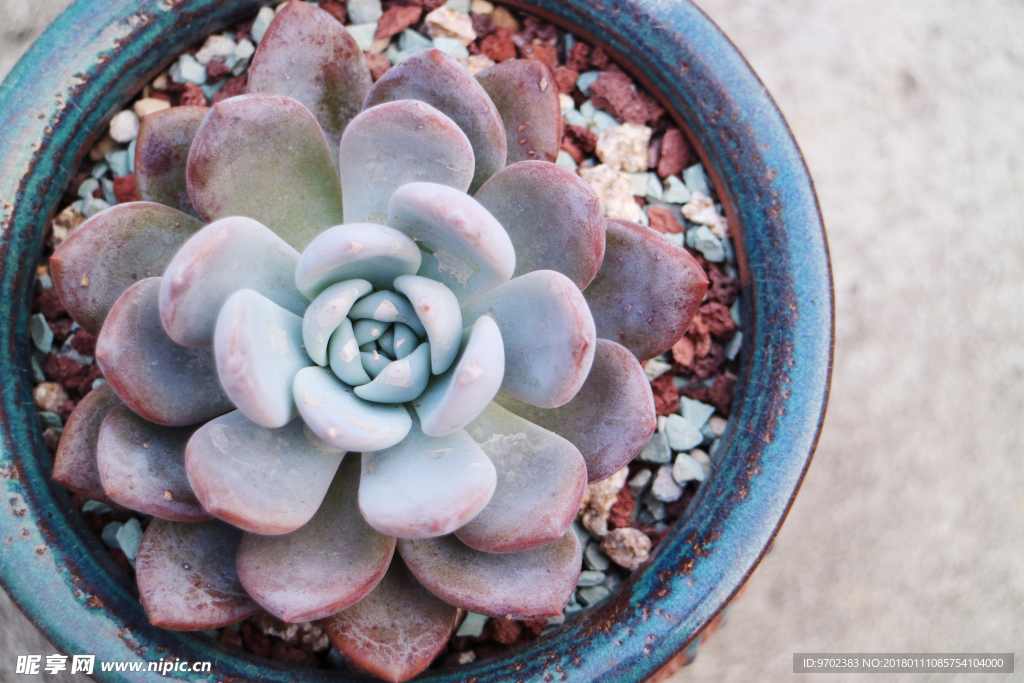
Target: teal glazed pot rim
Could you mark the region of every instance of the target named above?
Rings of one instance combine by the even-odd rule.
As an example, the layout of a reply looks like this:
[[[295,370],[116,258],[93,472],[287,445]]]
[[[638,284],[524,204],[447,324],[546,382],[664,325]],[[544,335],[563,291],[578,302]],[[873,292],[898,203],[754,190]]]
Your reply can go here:
[[[669,105],[697,145],[739,235],[743,288],[743,360],[731,417],[709,476],[685,521],[676,524],[647,563],[614,596],[555,631],[501,656],[456,669],[428,670],[418,681],[638,681],[648,678],[690,642],[731,599],[769,547],[790,506],[813,454],[825,410],[831,371],[833,304],[827,243],[811,180],[796,144],[773,100],[738,51],[701,11],[685,0],[533,0],[516,3],[602,44],[631,64],[633,72]],[[0,301],[0,369],[6,378],[0,397],[0,581],[24,611],[63,653],[96,655],[98,661],[177,659],[214,662],[212,674],[174,674],[187,680],[284,682],[352,679],[353,674],[296,668],[221,646],[202,636],[161,630],[148,624],[132,581],[118,569],[72,507],[64,489],[51,483],[52,459],[41,439],[33,405],[28,327],[34,267],[40,255],[45,223],[67,186],[89,140],[143,83],[185,46],[256,11],[267,0],[78,0],[38,39],[0,87]],[[102,673],[94,673],[101,681],[167,681],[157,673]]]

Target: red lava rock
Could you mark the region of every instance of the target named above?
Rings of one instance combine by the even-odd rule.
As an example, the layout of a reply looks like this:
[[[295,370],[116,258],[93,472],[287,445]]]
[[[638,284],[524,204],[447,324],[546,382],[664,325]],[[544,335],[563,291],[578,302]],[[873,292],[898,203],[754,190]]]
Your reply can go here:
[[[588,70],[590,63],[590,47],[582,43],[576,43],[570,51],[567,57],[565,66],[569,69],[581,73]]]
[[[569,94],[575,89],[579,73],[565,67],[560,66],[554,69],[553,74],[556,85],[560,93]]]
[[[373,80],[376,81],[388,71],[391,67],[390,60],[382,54],[378,53],[372,53],[366,52],[365,57]]]
[[[269,637],[254,628],[247,622],[243,622],[241,626],[241,637],[246,649],[254,655],[267,658],[270,655],[271,645]]]
[[[637,124],[644,124],[648,118],[648,112],[646,104],[640,97],[635,86],[629,76],[619,71],[604,71],[590,87],[591,100],[596,108],[602,109],[621,122],[627,122]]]
[[[560,149],[566,151],[574,160],[577,164],[581,163],[586,156],[583,151],[578,148],[567,135],[563,138]]]
[[[170,96],[163,92],[154,90],[148,95],[152,99],[158,99],[163,101],[170,102],[171,100]]]
[[[714,406],[721,415],[728,417],[736,384],[736,378],[728,374],[722,374],[716,375],[712,386],[684,390],[682,395]]]
[[[531,16],[526,16],[523,22],[524,31],[529,37],[530,43],[535,38],[550,43],[557,40],[557,30],[555,26]]]
[[[480,48],[483,53],[496,62],[502,61],[517,57],[516,47],[511,37],[511,30],[504,28],[499,28],[493,33],[480,41]]]
[[[134,174],[129,174],[124,176],[118,177],[113,180],[113,186],[115,197],[119,203],[132,202],[139,201],[135,183]]]
[[[293,647],[284,642],[279,640],[272,645],[270,654],[270,658],[277,661],[289,662],[316,668],[319,663],[315,656]]]
[[[663,137],[661,147],[661,154],[657,169],[658,175],[662,178],[677,174],[690,164],[694,154],[692,149],[678,128],[669,128]]]
[[[717,343],[711,343],[709,347],[708,352],[696,360],[693,364],[692,372],[694,377],[699,380],[705,380],[716,374],[725,361],[725,356],[724,351],[721,345]]]
[[[520,623],[511,619],[502,619],[492,618],[494,633],[492,637],[495,641],[504,645],[513,645],[520,639],[521,629]]]
[[[195,84],[190,82],[185,85],[185,89],[181,96],[181,106],[207,106],[209,103],[201,88]]]
[[[532,639],[540,636],[547,624],[547,619],[537,619],[535,620],[527,620],[520,622],[523,630],[523,636],[528,639]]]
[[[654,527],[645,525],[637,520],[635,520],[630,526],[643,532],[651,540],[651,547],[650,549],[652,552],[668,532],[670,527],[664,529],[659,531]]]
[[[55,337],[55,341],[59,344],[63,344],[70,334],[70,330],[73,323],[69,317],[61,317],[54,320],[48,320],[48,324]]]
[[[35,299],[33,303],[33,312],[41,312],[48,319],[56,318],[62,315],[66,315],[67,311],[58,294],[56,287],[50,287],[39,294]]]
[[[590,51],[589,59],[591,66],[598,70],[605,70],[608,66],[609,62],[609,58],[604,52],[602,48],[598,47]]]
[[[662,207],[651,206],[647,211],[650,227],[662,233],[680,233],[684,230],[671,211]]]
[[[379,39],[389,38],[400,33],[418,21],[422,12],[422,8],[418,6],[394,6],[385,11],[379,20],[374,38]]]
[[[213,100],[214,104],[218,103],[226,99],[247,93],[247,82],[248,74],[244,73],[238,76],[233,77],[227,81],[221,90],[215,94]]]
[[[683,492],[680,498],[676,501],[670,503],[666,503],[665,508],[666,519],[674,520],[680,518],[684,513],[687,507],[695,494],[689,487],[683,487]]]
[[[84,395],[90,391],[93,383],[96,379],[102,376],[101,372],[96,364],[84,365],[68,357],[50,354],[44,363],[43,370],[48,379],[59,383]]]
[[[218,639],[220,643],[233,647],[241,649],[244,647],[242,639],[239,633],[229,628],[223,628]]]
[[[523,45],[520,49],[520,54],[523,58],[542,62],[550,69],[555,69],[558,65],[557,51],[555,47],[542,44],[531,44]]]
[[[635,501],[628,487],[623,487],[619,491],[615,502],[610,510],[608,518],[608,525],[610,529],[628,527],[635,507]]]
[[[211,83],[215,83],[230,73],[230,69],[222,61],[212,60],[207,65],[207,82]]]
[[[659,136],[651,139],[648,150],[648,169],[656,169],[661,157],[661,147],[663,138]]]
[[[335,0],[327,0],[319,3],[321,9],[322,9],[344,25],[347,20],[347,3]]]
[[[497,28],[489,14],[474,14],[471,19],[474,31],[477,35],[479,40],[495,32]]]
[[[647,109],[647,119],[648,125],[653,125],[666,116],[666,111],[654,97],[642,90],[638,90],[638,94],[640,98],[644,103]]]
[[[96,337],[84,329],[79,329],[71,339],[71,344],[73,348],[81,354],[89,356],[94,356],[96,347]]]
[[[651,382],[657,415],[662,415],[666,416],[675,413],[679,410],[679,394],[672,380],[673,378],[672,373],[666,373]]]
[[[735,335],[736,325],[730,314],[728,307],[716,301],[711,301],[701,305],[698,314],[704,322],[709,333],[716,339],[725,340],[731,339]]]
[[[710,282],[707,299],[711,301],[716,301],[724,305],[729,306],[735,301],[738,296],[739,290],[739,284],[737,280],[722,273],[718,268],[713,266],[707,272]]]
[[[104,199],[104,193],[102,187],[97,187],[92,193],[92,197],[100,199]]]
[[[574,144],[586,154],[593,154],[596,148],[597,134],[588,128],[576,125],[567,125],[565,135],[571,139]]]
[[[646,200],[644,197],[634,196],[634,200],[637,205],[643,208],[646,204]]]
[[[677,341],[673,346],[671,350],[672,352],[673,360],[687,372],[692,369],[692,365],[696,358],[695,346],[693,340],[686,335]]]

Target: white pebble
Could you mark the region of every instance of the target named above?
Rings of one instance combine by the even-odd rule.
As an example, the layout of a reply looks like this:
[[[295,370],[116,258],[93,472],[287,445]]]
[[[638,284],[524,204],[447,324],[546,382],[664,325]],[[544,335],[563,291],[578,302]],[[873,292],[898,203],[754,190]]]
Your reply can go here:
[[[275,12],[273,8],[269,7],[262,7],[258,13],[251,30],[253,41],[258,45],[262,39],[269,25],[275,16]]]
[[[110,123],[109,131],[111,138],[120,143],[127,143],[134,139],[138,134],[140,123],[139,117],[132,110],[123,110],[114,116]]]
[[[145,98],[137,101],[133,106],[133,111],[140,119],[145,116],[162,110],[169,109],[171,105],[168,101],[156,98]]]
[[[228,37],[223,35],[210,35],[202,47],[195,56],[196,60],[205,67],[211,61],[215,60],[223,62],[232,54],[236,47],[235,41]]]

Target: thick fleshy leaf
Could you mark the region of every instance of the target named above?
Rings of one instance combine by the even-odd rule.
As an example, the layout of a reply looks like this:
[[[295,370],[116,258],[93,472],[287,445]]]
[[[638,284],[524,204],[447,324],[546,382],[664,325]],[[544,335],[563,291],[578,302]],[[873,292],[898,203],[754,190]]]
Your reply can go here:
[[[158,302],[162,278],[148,278],[133,285],[120,297],[111,310],[97,340],[96,359],[105,377],[122,401],[137,414],[151,422],[167,426],[183,426],[201,423],[231,410],[233,406],[218,382],[213,349],[209,347],[190,348],[179,345],[168,337],[161,323]]]
[[[383,353],[392,358],[395,358],[394,343],[394,324],[391,324],[385,331],[377,341],[377,343]]]
[[[341,142],[341,180],[345,202],[345,223],[366,222],[384,224],[387,218],[389,198],[397,188],[410,182],[429,181],[449,186],[464,192],[471,186],[474,170],[474,155],[470,141],[456,123],[429,104],[409,99],[379,105],[365,110],[350,123]]]
[[[134,413],[123,404],[112,410],[103,421],[97,444],[97,461],[101,480],[108,495],[119,504],[136,511],[173,521],[192,522],[211,519],[212,515],[205,511],[191,488],[185,470],[185,447],[194,432],[195,427],[167,427],[148,422]]]
[[[352,307],[349,316],[352,320],[369,319],[384,322],[399,322],[408,326],[421,338],[427,334],[423,325],[419,320],[414,309],[408,299],[391,291],[378,291],[360,300]]]
[[[494,466],[479,445],[463,429],[444,437],[427,437],[415,423],[408,435],[401,443],[388,449],[362,453],[362,475],[359,492],[359,507],[368,523],[381,532],[402,538],[428,538],[450,533],[478,515],[490,501],[495,489],[496,475]]]
[[[389,323],[384,323],[373,320],[366,319],[356,320],[353,324],[353,334],[362,351],[362,347],[375,341],[381,337],[386,329],[389,327]]]
[[[136,575],[142,604],[151,623],[162,628],[174,630],[198,630],[224,627],[250,616],[259,610],[259,605],[247,595],[239,580],[236,565],[236,554],[243,532],[218,520],[191,523],[154,519],[144,533],[136,560]]]
[[[512,412],[567,439],[579,449],[586,463],[589,480],[596,481],[607,478],[627,465],[646,445],[657,426],[657,419],[651,386],[642,366],[626,348],[614,342],[598,338],[593,366],[580,392],[568,404],[552,409],[540,409],[504,395],[496,397],[497,403]]]
[[[605,231],[602,204],[593,189],[576,174],[554,164],[528,161],[509,166],[492,177],[476,194],[476,198],[505,228],[514,246],[517,257],[515,277],[541,269],[557,271],[567,276],[582,290],[590,284],[598,273],[605,255]]]
[[[358,343],[355,338],[352,322],[346,317],[331,336],[328,348],[328,358],[331,371],[345,383],[351,386],[359,386],[370,382],[371,378],[364,368]]]
[[[248,88],[249,93],[273,93],[293,97],[312,111],[326,135],[329,146],[336,161],[341,135],[351,119],[358,114],[373,82],[365,57],[354,39],[339,21],[312,3],[289,3],[276,16],[267,29],[253,58],[249,73]]]
[[[324,229],[343,222],[342,196],[333,157],[324,134],[312,113],[298,101],[286,96],[266,94],[250,94],[230,98],[214,105],[197,132],[188,159],[187,179],[190,197],[199,215],[207,221],[235,215],[253,218],[271,229],[297,250],[302,250]]]
[[[313,366],[299,371],[295,378],[293,387],[300,414],[312,431],[327,443],[344,450],[355,451],[380,450],[394,445],[403,439],[411,428],[412,419],[403,405],[383,405],[371,403],[356,396],[351,387],[340,382],[329,370]]]
[[[405,185],[394,192],[389,205],[388,223],[412,238],[426,255],[417,274],[445,284],[462,303],[507,281],[516,267],[516,252],[505,230],[492,215],[473,198],[452,188],[428,182],[418,182]]]
[[[599,336],[622,344],[641,360],[649,359],[667,351],[686,332],[702,301],[709,281],[703,270],[687,251],[656,232],[636,224],[618,220],[607,220],[606,225],[606,257],[597,276],[585,293]]]
[[[470,189],[472,194],[492,175],[506,164],[506,138],[501,116],[485,90],[455,59],[437,49],[427,48],[409,56],[377,80],[367,97],[364,109],[396,100],[418,100],[428,104],[444,113],[463,131],[471,143],[475,159],[475,171]]]
[[[103,421],[109,412],[122,403],[109,384],[105,383],[91,391],[80,401],[67,421],[55,456],[52,478],[71,489],[80,493],[90,499],[108,503],[114,502],[106,493],[99,475],[97,461],[97,438]]]
[[[430,378],[431,344],[423,343],[411,354],[404,359],[391,361],[383,367],[370,383],[353,388],[355,395],[367,401],[393,404],[411,401],[420,395],[425,389]]]
[[[211,346],[219,313],[226,300],[234,293],[242,289],[254,290],[285,309],[301,316],[309,302],[294,286],[294,275],[299,256],[298,252],[270,230],[254,220],[240,216],[232,216],[212,223],[193,236],[176,254],[164,273],[160,294],[160,313],[164,328],[172,339],[183,346]]]
[[[370,378],[374,379],[393,361],[375,349],[371,351],[361,351],[360,355],[363,368]]]
[[[554,271],[540,270],[515,278],[469,303],[462,311],[465,322],[474,321],[483,314],[493,317],[499,328],[505,349],[505,372],[501,391],[535,406],[549,408],[565,404],[575,396],[590,370],[595,350],[595,330],[593,320],[581,292],[567,277]]]
[[[273,535],[291,532],[308,522],[319,508],[345,452],[324,443],[306,428],[300,418],[279,429],[266,429],[249,420],[238,410],[208,422],[189,440],[185,453],[185,466],[190,484],[207,511],[230,524],[256,534]]]
[[[550,70],[540,60],[516,59],[498,63],[476,74],[476,80],[481,84],[500,113],[504,126],[508,149],[506,163],[510,165],[520,161],[533,160],[554,162],[561,145],[564,123],[558,91]]]
[[[554,542],[568,530],[579,509],[587,483],[587,467],[578,449],[565,439],[522,418],[492,403],[466,428],[466,432],[479,444],[497,470],[497,485],[491,503],[477,516],[454,534],[469,547],[486,552],[519,552]]]
[[[189,196],[186,179],[187,161],[193,138],[210,108],[203,106],[177,106],[147,115],[142,118],[136,141],[134,165],[134,178],[138,197],[144,201],[155,202],[177,209],[194,216],[198,216]]]
[[[573,594],[581,569],[582,551],[576,535],[571,529],[557,541],[541,547],[516,553],[486,553],[471,549],[452,535],[429,539],[414,540],[400,539],[397,544],[401,556],[415,576],[427,589],[446,602],[473,612],[498,618],[535,619],[559,614]]]
[[[430,347],[431,371],[435,376],[445,372],[451,365],[459,350],[462,333],[462,319],[458,300],[449,288],[434,280],[418,276],[401,276],[394,281],[395,290],[404,294],[412,305],[418,319],[425,329]]]
[[[74,320],[92,334],[97,335],[115,301],[135,282],[148,277],[160,276],[177,251],[203,225],[197,219],[169,207],[149,202],[132,202],[111,207],[97,214],[77,228],[50,258],[50,271],[62,301]]]
[[[411,679],[426,668],[445,646],[455,626],[458,613],[457,608],[438,599],[418,582],[399,557],[395,557],[383,579],[364,599],[347,609],[324,620],[321,625],[333,644],[359,667],[380,678],[397,683]]]
[[[340,282],[327,288],[309,304],[303,317],[302,337],[306,352],[314,362],[321,366],[326,366],[328,362],[328,346],[331,336],[346,318],[352,305],[358,298],[367,294],[372,290],[372,285],[365,280],[356,279]]]
[[[394,357],[399,360],[408,356],[417,348],[419,341],[412,329],[406,325],[399,323],[394,323],[391,329],[394,331],[394,339],[393,343],[394,351]]]
[[[415,243],[403,234],[391,227],[362,223],[336,226],[320,234],[303,253],[295,271],[295,284],[309,299],[313,299],[331,285],[347,280],[360,279],[368,281],[377,289],[390,289],[395,278],[405,274],[413,274],[420,268],[421,254]]]
[[[308,621],[326,617],[350,606],[365,597],[383,578],[394,552],[395,539],[377,532],[362,519],[358,505],[359,461],[352,457],[343,461],[318,511],[306,525],[288,534],[277,536],[245,535],[238,551],[238,571],[242,584],[251,596],[271,613],[287,622]]]
[[[501,385],[504,375],[504,347],[498,326],[491,317],[484,315],[477,319],[473,326],[463,333],[460,353],[451,371],[441,376],[433,378],[425,391],[413,404],[425,434],[437,437],[453,433],[468,425],[493,400]]]
[[[214,345],[218,375],[223,389],[236,407],[253,422],[268,428],[282,427],[293,419],[297,413],[292,387],[296,373],[313,363],[302,347],[302,319],[251,289],[242,289],[229,297],[221,309],[217,321]]]

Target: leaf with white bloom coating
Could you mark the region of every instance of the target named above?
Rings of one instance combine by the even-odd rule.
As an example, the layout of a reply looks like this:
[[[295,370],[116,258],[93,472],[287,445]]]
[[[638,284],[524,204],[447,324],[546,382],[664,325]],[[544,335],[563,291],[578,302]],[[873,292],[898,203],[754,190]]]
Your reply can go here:
[[[475,76],[497,108],[503,121],[508,148],[506,163],[510,165],[520,161],[531,160],[555,162],[562,141],[564,120],[562,116],[558,90],[551,72],[546,65],[535,59],[514,59],[498,63],[479,72]]]
[[[395,290],[405,295],[411,304],[419,321],[425,329],[430,346],[431,360],[431,374],[438,375],[444,373],[451,365],[458,353],[462,336],[462,319],[458,300],[449,288],[438,282],[424,277],[408,275],[396,278],[394,284]]]
[[[349,451],[361,451],[380,450],[394,445],[402,440],[408,434],[413,421],[404,406],[373,404],[354,395],[353,388],[340,382],[329,370],[313,366],[299,371],[295,378],[293,387],[300,414],[313,432],[327,443]]]
[[[269,535],[288,533],[304,525],[317,511],[345,453],[324,443],[307,429],[300,418],[279,429],[267,429],[249,420],[238,410],[210,421],[201,427],[188,442],[185,453],[185,466],[190,485],[207,511],[226,522],[250,532]]]
[[[518,277],[479,297],[463,308],[464,321],[474,321],[481,315],[491,315],[499,327],[505,350],[505,373],[501,391],[532,405],[549,408],[565,404],[575,396],[590,370],[595,350],[595,333],[594,322],[581,292],[567,277],[554,271],[540,270]]]
[[[431,437],[424,434],[415,422],[408,436],[400,443],[388,449],[362,453],[362,475],[359,492],[359,506],[368,523],[381,532],[401,538],[428,538],[447,534],[462,526],[479,514],[489,502],[495,489],[496,475],[494,466],[479,445],[463,429],[445,437]]]
[[[421,338],[426,335],[426,330],[418,318],[414,309],[408,299],[391,291],[378,291],[360,300],[352,307],[349,316],[352,320],[367,319],[388,323],[399,322],[408,326]]]
[[[504,375],[505,354],[500,331],[492,318],[485,315],[477,319],[472,327],[463,332],[461,350],[453,368],[446,374],[432,378],[428,387],[413,404],[422,425],[423,432],[431,436],[443,436],[461,429],[467,425],[485,409],[499,391]]]
[[[395,358],[400,360],[408,356],[416,349],[419,344],[419,340],[411,328],[406,325],[400,323],[396,323],[391,327],[394,331],[394,341],[393,343]]]
[[[404,359],[391,361],[383,367],[370,383],[354,388],[354,393],[364,400],[391,404],[411,401],[420,395],[426,387],[430,377],[431,344],[423,343],[411,354]]]
[[[267,428],[283,427],[298,414],[291,386],[297,372],[312,363],[302,347],[302,319],[251,289],[243,289],[230,296],[221,309],[217,321],[214,344],[219,379],[225,391],[236,407],[249,419]]]
[[[331,371],[345,383],[351,386],[357,386],[371,382],[371,378],[367,373],[363,366],[362,358],[358,343],[355,337],[352,323],[348,318],[344,318],[339,326],[331,336],[328,348],[328,358]]]
[[[415,243],[399,231],[386,226],[364,223],[335,226],[318,235],[300,257],[294,276],[298,289],[309,298],[313,299],[331,285],[345,280],[364,279],[380,290],[390,288],[395,278],[405,274],[415,274],[420,267],[421,255]]]
[[[413,182],[398,188],[391,197],[387,223],[414,239],[425,256],[417,274],[446,285],[462,303],[507,281],[516,267],[516,251],[504,228],[478,201],[460,191],[431,182]]]
[[[319,294],[306,309],[303,319],[302,335],[306,352],[314,362],[321,366],[328,365],[328,345],[333,334],[346,318],[352,305],[356,300],[372,291],[371,283],[357,279],[340,282],[329,287]]]
[[[353,332],[361,350],[366,351],[363,347],[375,341],[381,337],[390,324],[367,319],[360,319],[353,322]]]
[[[360,351],[362,365],[365,371],[370,377],[375,379],[392,361],[375,349],[371,351]]]
[[[394,325],[390,325],[377,341],[381,351],[388,356],[392,358],[395,358],[394,343]]]
[[[395,539],[376,532],[362,517],[358,507],[359,461],[353,456],[342,463],[318,511],[307,524],[288,534],[276,536],[245,535],[239,547],[237,565],[240,579],[247,592],[268,611],[287,622],[304,622],[323,618],[347,608],[367,595],[383,578],[394,553]]]
[[[297,315],[302,315],[309,301],[294,286],[294,272],[300,255],[292,247],[266,227],[249,218],[234,216],[219,220],[205,227],[185,243],[166,268],[160,289],[160,310],[162,323],[169,336],[179,344],[192,347],[208,346],[212,343],[220,309],[232,294],[242,289],[255,290],[275,303]]]

